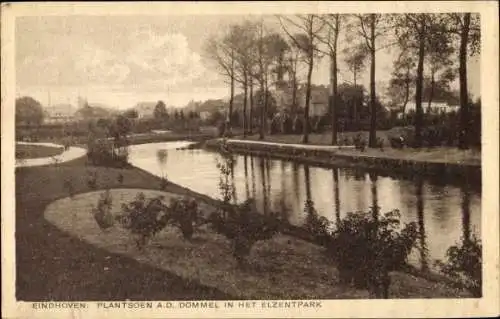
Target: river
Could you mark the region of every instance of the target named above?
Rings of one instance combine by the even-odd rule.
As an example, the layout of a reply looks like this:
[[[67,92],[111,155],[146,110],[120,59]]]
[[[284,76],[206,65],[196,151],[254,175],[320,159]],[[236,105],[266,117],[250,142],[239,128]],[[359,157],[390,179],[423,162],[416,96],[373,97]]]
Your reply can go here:
[[[408,180],[378,175],[365,170],[356,170],[344,168],[322,168],[281,160],[271,160],[253,156],[237,155],[232,180],[236,189],[237,202],[241,202],[250,197],[254,198],[261,212],[288,209],[291,224],[301,225],[305,216],[303,210],[306,199],[312,199],[318,212],[334,222],[338,216],[342,218],[348,212],[365,211],[374,206],[380,207],[382,213],[395,209],[400,209],[402,222],[417,222],[420,235],[419,245],[425,249],[415,249],[410,258],[411,263],[418,267],[432,267],[435,259],[443,259],[448,247],[460,241],[462,234],[468,236],[472,230],[480,237],[481,209],[481,192],[473,187],[451,185],[444,181],[438,185],[424,179]],[[188,142],[167,142],[136,145],[131,146],[129,159],[132,164],[158,176],[166,176],[170,181],[211,197],[220,198],[218,185],[220,174],[216,166],[219,155],[214,152],[199,149],[179,150],[175,149],[191,144]]]

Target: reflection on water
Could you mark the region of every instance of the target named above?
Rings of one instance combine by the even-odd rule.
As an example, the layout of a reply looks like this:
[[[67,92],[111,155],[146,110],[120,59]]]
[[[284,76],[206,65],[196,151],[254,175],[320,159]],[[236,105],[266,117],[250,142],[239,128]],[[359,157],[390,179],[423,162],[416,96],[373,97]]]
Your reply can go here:
[[[235,186],[235,197],[239,203],[249,198],[254,198],[260,210],[264,213],[288,210],[290,222],[299,226],[304,220],[304,204],[307,199],[312,200],[318,213],[335,222],[344,217],[347,212],[366,211],[375,206],[374,214],[382,213],[395,209],[400,209],[402,223],[416,221],[419,229],[418,247],[410,257],[412,263],[426,269],[430,267],[435,259],[443,259],[448,247],[461,241],[461,237],[469,238],[473,227],[480,237],[480,222],[481,196],[480,191],[467,186],[457,187],[443,183],[437,185],[420,178],[411,181],[384,176],[358,169],[335,168],[331,169],[315,167],[287,161],[271,160],[253,156],[237,156],[229,181]],[[215,165],[219,154],[202,150],[175,150],[188,144],[183,142],[154,143],[131,146],[130,161],[135,165],[159,176],[166,174],[171,181],[196,191],[220,199],[218,184],[219,180],[219,172]]]

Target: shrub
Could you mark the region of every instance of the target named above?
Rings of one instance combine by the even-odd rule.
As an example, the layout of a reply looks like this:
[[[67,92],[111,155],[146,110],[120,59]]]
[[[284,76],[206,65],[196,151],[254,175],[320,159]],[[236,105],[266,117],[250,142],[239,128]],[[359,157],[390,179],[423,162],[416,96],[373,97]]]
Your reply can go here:
[[[365,150],[367,142],[366,144],[366,142],[361,136],[359,133],[357,136],[353,138],[353,142],[356,149],[363,151]]]
[[[160,188],[161,190],[165,190],[168,184],[168,180],[167,179],[165,176],[162,176],[160,179]]]
[[[448,248],[446,255],[446,262],[438,261],[436,263],[442,273],[450,277],[464,286],[472,293],[474,297],[482,297],[482,244],[475,234],[472,234],[471,239],[463,239],[461,244],[454,245]]]
[[[130,230],[131,233],[137,236],[136,243],[138,248],[143,248],[150,239],[160,231],[166,227],[169,220],[168,207],[163,201],[164,197],[160,196],[147,199],[143,193],[139,193],[133,201],[127,204],[122,204],[122,212],[118,219],[124,228]]]
[[[87,184],[90,189],[96,189],[97,187],[97,173],[95,172],[90,173],[88,172],[87,180]]]
[[[332,235],[328,250],[330,255],[336,262],[341,280],[347,283],[354,283],[355,287],[368,289],[377,297],[388,298],[388,293],[390,282],[389,272],[404,267],[407,258],[415,244],[418,235],[416,223],[408,223],[402,230],[398,231],[400,227],[400,212],[396,210],[375,218],[373,211],[366,213],[350,213],[343,219],[339,223]]]
[[[242,204],[236,207],[232,205],[232,209],[219,210],[211,214],[208,220],[213,230],[229,239],[232,244],[232,249],[233,255],[237,262],[239,267],[244,268],[247,263],[247,257],[250,255],[251,249],[257,241],[266,240],[271,238],[278,233],[280,225],[280,220],[275,214],[263,215],[258,213],[253,210],[254,204],[253,200],[249,199]]]
[[[180,229],[185,239],[191,239],[193,235],[194,231],[195,225],[201,221],[201,216],[198,206],[197,202],[193,199],[183,198],[184,199],[173,198],[170,202],[168,209],[170,217],[170,223]]]
[[[329,229],[331,222],[325,217],[318,214],[314,206],[314,202],[310,200],[306,200],[304,207],[304,212],[306,216],[304,224],[304,228],[312,235],[315,241],[324,246],[328,241],[330,234]]]
[[[401,136],[397,137],[391,137],[389,140],[390,144],[392,148],[401,149],[404,147],[404,138]]]
[[[99,197],[97,205],[92,211],[93,215],[98,225],[102,230],[106,230],[114,225],[115,220],[111,212],[112,204],[112,197],[109,190],[107,190]]]

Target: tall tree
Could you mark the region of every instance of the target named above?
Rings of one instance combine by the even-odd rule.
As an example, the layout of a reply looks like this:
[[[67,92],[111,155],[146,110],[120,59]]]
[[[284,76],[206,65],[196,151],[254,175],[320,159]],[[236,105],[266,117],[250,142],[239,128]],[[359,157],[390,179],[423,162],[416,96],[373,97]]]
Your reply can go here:
[[[34,125],[39,125],[43,122],[44,114],[42,106],[39,101],[36,100],[28,96],[24,96],[26,97],[21,97],[16,99],[15,104],[15,119],[16,123],[21,123],[31,125],[36,124]]]
[[[230,130],[231,124],[230,120],[232,117],[234,100],[235,70],[235,58],[234,45],[233,41],[237,39],[234,33],[229,32],[222,37],[213,36],[209,38],[205,44],[204,51],[205,54],[208,59],[214,62],[216,68],[220,74],[229,80],[230,88],[230,96],[228,113],[227,118]]]
[[[459,38],[459,76],[460,98],[460,120],[459,139],[458,146],[462,149],[467,149],[470,145],[469,123],[470,119],[469,100],[467,82],[467,66],[468,54],[477,54],[480,49],[480,18],[478,14],[464,13],[453,13],[448,14],[449,22],[449,32]]]
[[[161,101],[158,101],[154,109],[154,115],[155,119],[161,119],[165,118],[167,113],[166,106],[164,102],[160,100]]]
[[[330,57],[330,85],[329,104],[331,119],[331,127],[332,131],[331,142],[332,145],[337,145],[338,143],[337,133],[338,129],[337,108],[337,103],[338,99],[337,88],[338,64],[337,65],[338,47],[338,40],[343,17],[339,14],[328,14],[320,16],[320,17],[327,26],[325,35],[318,35],[319,41],[326,45],[327,49],[325,53]]]
[[[324,20],[313,14],[309,14],[305,15],[285,16],[279,16],[278,18],[282,28],[288,36],[303,53],[304,54],[308,69],[307,73],[306,92],[304,111],[303,143],[307,144],[309,140],[309,114],[311,95],[311,84],[312,74],[315,62],[320,56],[318,53],[317,48],[319,43],[318,36],[326,26]],[[300,36],[294,35],[288,30],[289,27],[293,27],[301,31]],[[283,22],[284,20],[288,25],[287,27]]]
[[[441,16],[437,14],[415,13],[401,15],[396,17],[394,27],[400,46],[405,50],[413,50],[417,56],[417,69],[415,89],[415,140],[414,147],[418,148],[422,146],[423,114],[422,100],[423,92],[424,68],[424,61],[429,48],[429,44],[433,35],[437,30]]]
[[[257,24],[248,21],[244,21],[241,25],[233,25],[230,32],[232,33],[231,38],[233,39],[232,43],[235,56],[236,66],[235,70],[236,74],[234,77],[236,81],[240,83],[243,89],[243,133],[245,138],[248,132],[247,111],[248,93],[251,79],[253,66],[255,63],[255,52]],[[253,106],[251,102],[251,109],[250,113],[252,113]]]
[[[446,21],[444,20],[439,23],[434,23],[432,27],[433,27],[432,35],[428,36],[427,44],[428,46],[428,52],[427,57],[429,68],[428,95],[427,93],[427,109],[430,110],[434,96],[436,86],[447,87],[455,78],[455,71],[453,65],[452,54],[455,52],[452,44],[452,39],[446,31]]]
[[[409,50],[402,50],[394,63],[393,70],[390,81],[389,80],[388,94],[392,101],[393,106],[400,106],[399,111],[404,115],[406,111],[406,107],[409,101],[411,94],[413,94],[413,84],[415,80],[414,74],[416,65],[413,53]]]
[[[368,53],[366,49],[366,46],[362,44],[355,45],[357,46],[346,48],[344,51],[345,57],[344,62],[347,66],[349,70],[353,73],[353,83],[356,87],[358,75],[364,70],[365,66],[365,62]]]
[[[364,14],[362,15],[357,15],[358,25],[357,32],[364,41],[361,43],[363,43],[370,58],[370,114],[371,112],[370,120],[369,143],[369,147],[376,147],[376,138],[377,110],[376,87],[376,76],[375,72],[376,68],[376,52],[385,47],[377,47],[377,39],[381,38],[387,31],[384,25],[385,24],[385,20],[381,14]]]

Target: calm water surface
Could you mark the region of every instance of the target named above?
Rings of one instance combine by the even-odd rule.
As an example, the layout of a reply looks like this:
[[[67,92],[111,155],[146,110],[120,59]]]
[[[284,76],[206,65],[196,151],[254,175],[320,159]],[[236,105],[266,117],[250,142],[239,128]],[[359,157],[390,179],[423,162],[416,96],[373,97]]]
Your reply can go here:
[[[241,202],[250,197],[254,198],[262,212],[286,209],[290,212],[290,223],[301,225],[305,217],[303,210],[306,199],[313,200],[318,213],[335,222],[337,216],[344,217],[347,212],[365,211],[374,206],[380,207],[382,212],[399,209],[403,222],[416,221],[418,225],[420,234],[419,243],[427,248],[427,252],[416,249],[410,258],[412,263],[421,267],[432,266],[435,259],[442,259],[445,255],[446,249],[460,240],[461,236],[474,231],[480,236],[481,208],[481,195],[479,190],[463,186],[459,187],[445,184],[436,185],[424,180],[408,180],[379,176],[370,172],[343,168],[322,168],[286,161],[265,159],[254,156],[237,155],[232,179],[236,190],[237,201]],[[215,198],[220,198],[218,186],[220,174],[216,164],[219,157],[217,153],[197,149],[191,150],[176,150],[176,148],[189,145],[189,142],[166,142],[130,146],[130,160],[132,164],[159,176],[165,175],[170,181]]]

